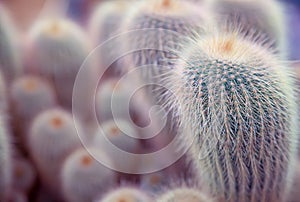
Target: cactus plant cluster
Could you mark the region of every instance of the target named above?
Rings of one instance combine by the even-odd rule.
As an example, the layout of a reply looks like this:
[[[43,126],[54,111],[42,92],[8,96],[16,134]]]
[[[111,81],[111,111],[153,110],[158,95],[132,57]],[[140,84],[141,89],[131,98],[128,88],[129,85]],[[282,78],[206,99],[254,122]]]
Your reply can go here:
[[[69,17],[52,15],[40,16],[24,31],[16,27],[7,2],[0,6],[0,201],[85,202],[237,202],[299,202],[299,153],[298,84],[294,72],[293,63],[289,62],[287,20],[284,3],[273,0],[137,0],[81,1],[62,2],[69,7]]]

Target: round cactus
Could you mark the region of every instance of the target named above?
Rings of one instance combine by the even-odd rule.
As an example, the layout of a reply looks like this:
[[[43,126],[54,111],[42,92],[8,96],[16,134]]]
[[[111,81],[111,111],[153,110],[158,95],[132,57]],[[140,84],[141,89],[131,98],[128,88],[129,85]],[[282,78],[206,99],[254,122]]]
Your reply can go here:
[[[18,159],[14,159],[13,164],[14,169],[13,170],[13,185],[14,189],[18,190],[22,192],[28,193],[28,192],[32,187],[36,178],[36,173],[34,168],[32,164],[27,160],[23,158],[16,158]]]
[[[31,72],[40,74],[52,81],[57,92],[58,98],[62,105],[70,109],[72,106],[72,95],[75,82],[84,82],[86,85],[79,85],[80,87],[81,96],[74,98],[81,105],[77,105],[81,108],[82,115],[86,118],[93,94],[91,86],[95,76],[97,75],[96,70],[92,65],[92,60],[86,61],[85,60],[89,53],[90,46],[88,41],[82,30],[75,24],[69,21],[61,19],[50,19],[46,20],[42,20],[38,21],[29,34],[31,43],[32,61],[33,62]],[[77,81],[76,78],[82,64],[84,68],[81,72],[85,81]]]
[[[40,176],[44,183],[49,187],[51,191],[57,191],[59,194],[60,187],[59,178],[57,174],[60,170],[64,160],[68,155],[81,146],[81,143],[77,135],[77,131],[74,124],[71,114],[61,109],[51,109],[43,112],[38,115],[33,121],[29,134],[29,147],[31,155],[37,167]]]
[[[270,45],[274,48],[283,56],[287,56],[287,36],[286,19],[283,5],[279,1],[275,0],[268,0],[264,1],[254,0],[216,0],[213,6],[217,13],[219,13],[219,22],[220,26],[224,25],[224,20],[226,24],[231,24],[232,28],[238,28],[250,35],[259,33],[264,35],[265,40],[265,44]]]
[[[113,171],[101,164],[101,160],[105,161],[105,162],[109,161],[109,157],[103,152],[99,149],[93,148],[86,149],[80,149],[71,154],[67,159],[64,164],[62,171],[61,177],[63,186],[63,190],[65,197],[68,201],[77,202],[81,202],[92,201],[96,199],[116,182],[116,177]]]
[[[182,137],[186,140],[183,146],[192,145],[191,153],[193,161],[201,178],[209,187],[212,193],[222,200],[231,201],[282,201],[290,188],[293,164],[295,163],[297,142],[297,127],[298,123],[295,87],[295,83],[289,67],[262,45],[247,38],[240,32],[211,33],[191,40],[182,56],[173,72],[169,74],[166,85],[177,94],[177,101],[173,103],[179,110],[183,132]]]
[[[128,14],[121,28],[125,31],[136,30],[146,30],[141,34],[133,32],[126,42],[126,45],[131,47],[132,50],[138,51],[132,55],[131,63],[136,67],[140,67],[144,65],[151,65],[151,67],[142,68],[142,75],[146,82],[155,82],[155,85],[159,83],[156,78],[165,71],[173,66],[169,63],[165,63],[166,59],[177,57],[169,51],[180,47],[175,43],[182,37],[186,35],[191,35],[195,29],[201,29],[204,24],[211,22],[211,15],[199,5],[187,1],[169,0],[154,0],[150,2],[146,0],[135,2],[134,8]],[[148,50],[150,46],[157,49]]]
[[[33,118],[39,113],[44,110],[56,106],[56,96],[54,90],[47,81],[41,78],[34,76],[30,75],[26,75],[19,78],[15,80],[12,84],[10,95],[12,104],[12,109],[14,114],[15,124],[17,126],[23,126],[19,129],[24,133],[24,130],[27,131]]]
[[[141,176],[140,185],[140,187],[141,189],[146,191],[149,193],[154,193],[154,194],[159,192],[163,186],[166,180],[165,173],[161,172],[158,172],[154,173],[148,174]]]
[[[134,154],[134,156],[127,155],[127,152],[135,154],[139,148],[139,144],[138,135],[135,129],[129,122],[119,119],[114,119],[116,120],[107,121],[102,124],[101,125],[95,136],[94,142],[94,146],[100,148],[110,156],[114,165],[114,169],[121,172],[132,173],[137,167],[137,158]]]
[[[5,77],[6,82],[11,82],[14,78],[22,73],[21,59],[20,54],[20,50],[17,46],[17,36],[16,31],[11,21],[5,8],[0,4],[0,68],[3,73]]]
[[[96,97],[96,110],[98,121],[102,122],[110,120],[114,118],[119,119],[125,119],[129,120],[133,114],[138,114],[138,108],[139,104],[135,102],[136,98],[134,95],[132,95],[134,89],[134,85],[133,85],[127,81],[122,82],[117,79],[113,78],[107,80],[100,84]],[[131,99],[134,103],[134,106],[128,102],[131,101]],[[128,103],[128,106],[126,104]]]
[[[191,188],[175,188],[177,189],[167,191],[167,192],[163,194],[155,200],[157,201],[155,202],[186,202],[184,201],[193,202],[213,202],[214,200],[209,197],[205,194],[203,193],[199,190]]]
[[[127,202],[147,202],[154,201],[147,194],[135,188],[131,188],[123,187],[109,193],[100,200],[97,201],[100,202],[114,202],[118,201]]]

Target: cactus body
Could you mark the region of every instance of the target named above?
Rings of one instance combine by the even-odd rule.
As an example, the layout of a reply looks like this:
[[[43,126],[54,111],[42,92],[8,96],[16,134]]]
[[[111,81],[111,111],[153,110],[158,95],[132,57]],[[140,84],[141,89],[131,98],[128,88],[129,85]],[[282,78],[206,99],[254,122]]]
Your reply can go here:
[[[134,100],[138,100],[132,95],[134,87],[129,81],[120,82],[116,79],[112,78],[105,81],[101,84],[97,92],[96,99],[96,110],[98,121],[102,122],[110,120],[115,118],[118,119],[131,119],[131,115],[138,114],[138,108],[139,104]],[[126,106],[127,102],[131,101],[132,99],[133,104],[129,104]]]
[[[137,165],[137,161],[138,159],[134,156],[126,156],[126,153],[119,154],[122,151],[132,153],[136,153],[139,148],[139,142],[137,133],[134,127],[128,122],[120,119],[115,120],[107,121],[101,124],[100,128],[95,136],[94,142],[94,146],[100,148],[111,157],[114,166],[117,171],[123,171],[127,173],[131,173],[136,169]]]
[[[194,40],[186,47],[186,51],[174,70],[168,79],[169,87],[176,92],[178,100],[174,105],[178,104],[183,129],[182,138],[192,144],[192,159],[196,167],[201,179],[220,200],[233,201],[283,201],[290,187],[290,182],[292,175],[292,169],[296,157],[297,133],[297,109],[295,93],[295,86],[288,66],[282,62],[265,47],[248,39],[238,32],[225,32],[221,34],[212,33]]]
[[[157,201],[155,202],[186,202],[184,201],[193,202],[213,202],[213,199],[209,198],[206,194],[203,193],[199,190],[191,188],[175,188],[177,189],[167,191],[167,192],[163,194],[155,200]]]
[[[17,40],[16,33],[5,8],[0,5],[0,68],[3,73],[5,77],[6,82],[11,82],[14,78],[22,73],[21,63],[20,52],[17,46]]]
[[[151,67],[143,68],[142,73],[143,78],[151,82],[157,82],[156,76],[161,74],[169,68],[173,68],[171,64],[166,64],[164,60],[166,59],[176,57],[168,50],[180,48],[176,44],[180,37],[191,34],[193,29],[200,28],[206,21],[210,21],[210,15],[200,7],[190,2],[177,0],[155,0],[150,2],[146,0],[135,3],[136,4],[133,12],[128,12],[128,15],[124,22],[123,27],[124,30],[139,30],[148,29],[155,30],[155,32],[148,31],[150,33],[138,34],[137,36],[133,33],[126,44],[139,52],[133,54],[130,63],[134,65],[134,67],[139,67],[143,65],[152,65]],[[157,50],[139,50],[139,46],[141,49],[151,47],[157,47]]]
[[[153,201],[147,194],[143,192],[138,189],[134,188],[127,188],[123,187],[125,188],[120,188],[116,190],[109,193],[100,200],[97,202],[114,202],[118,201],[127,202],[148,202]]]
[[[10,142],[6,126],[4,122],[3,117],[1,117],[0,122],[0,201],[5,201],[5,199],[7,199],[8,194],[10,190],[12,177],[11,169],[12,165],[11,160],[12,156],[11,155],[11,151]]]
[[[89,23],[90,34],[92,38],[94,46],[96,47],[109,40],[110,38],[115,37],[119,34],[121,34],[121,26],[126,14],[130,7],[136,0],[128,0],[130,1],[122,0],[116,0],[114,1],[110,1],[100,2],[94,11]],[[120,48],[113,45],[105,47],[101,47],[98,52],[98,57],[102,68],[108,68],[105,66],[108,62],[106,59],[114,55],[119,58],[119,56],[116,49]],[[122,68],[121,65],[123,65],[120,61],[111,65],[108,71],[114,75],[120,73]]]
[[[230,23],[234,28],[238,28],[249,34],[249,35],[259,33],[264,35],[266,40],[265,44],[271,46],[277,50],[283,57],[287,56],[287,36],[286,19],[283,5],[276,0],[268,0],[264,1],[254,0],[219,0],[214,2],[214,8],[219,15],[219,25],[222,26],[222,25]]]
[[[88,106],[90,104],[92,93],[91,83],[94,78],[96,70],[90,66],[92,64],[91,60],[84,62],[89,53],[89,42],[81,29],[75,24],[69,21],[60,19],[49,19],[37,22],[30,32],[31,50],[33,57],[32,59],[34,68],[31,71],[47,78],[52,81],[57,93],[59,100],[64,107],[71,109],[72,105],[72,97],[73,89],[76,78],[81,66],[84,64],[84,71],[82,71],[85,85],[80,85],[81,96],[75,98],[82,113],[86,119],[86,113],[89,113]]]
[[[115,182],[115,175],[113,171],[107,168],[101,164],[101,160],[107,161],[107,158],[109,158],[102,150],[93,148],[89,148],[88,151],[85,149],[80,149],[76,151],[69,156],[65,162],[63,167],[61,176],[63,185],[64,194],[67,200],[74,202],[79,202],[94,201],[100,194],[104,192],[112,186]],[[96,156],[95,160],[93,156]],[[100,162],[98,160],[99,158]]]
[[[290,202],[298,202],[300,198],[299,199],[300,195],[299,191],[300,189],[300,163],[298,159],[297,165],[295,167],[295,177],[293,179],[293,183],[291,191],[289,194],[288,199],[287,201]]]
[[[10,94],[12,103],[12,108],[14,116],[15,125],[19,127],[21,134],[21,132],[26,134],[32,120],[36,115],[42,111],[50,108],[55,106],[57,102],[56,96],[54,90],[47,81],[41,78],[30,75],[26,75],[28,76],[23,76],[17,79],[13,82]],[[27,137],[22,137],[24,143],[26,138]]]
[[[14,159],[13,164],[14,169],[13,184],[14,189],[18,190],[22,192],[28,193],[28,192],[32,187],[36,178],[36,172],[33,166],[30,161],[20,158],[16,158],[18,159]]]
[[[72,152],[81,146],[81,145],[71,114],[63,110],[59,109],[51,109],[43,112],[38,115],[34,120],[30,129],[29,136],[29,147],[31,155],[37,167],[40,176],[43,181],[50,189],[50,191],[57,191],[59,194],[60,187],[59,178],[57,175],[66,157]]]

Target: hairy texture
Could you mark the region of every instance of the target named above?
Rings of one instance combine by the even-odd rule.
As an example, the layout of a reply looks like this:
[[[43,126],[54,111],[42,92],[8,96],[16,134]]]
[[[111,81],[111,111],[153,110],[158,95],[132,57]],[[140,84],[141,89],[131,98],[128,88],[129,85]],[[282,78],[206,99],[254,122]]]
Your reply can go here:
[[[192,202],[213,202],[214,200],[210,198],[199,190],[190,188],[176,188],[178,189],[170,190],[168,191],[156,199],[156,202],[187,202],[185,201]]]
[[[254,42],[237,32],[229,33],[224,32],[220,34],[213,33],[193,39],[186,45],[186,49],[173,72],[165,78],[167,84],[177,95],[178,101],[171,103],[179,108],[182,127],[182,138],[189,142],[193,142],[191,152],[193,162],[198,170],[201,180],[208,185],[212,193],[221,200],[232,201],[282,201],[289,188],[296,156],[297,134],[297,128],[298,122],[294,80],[293,80],[288,66],[280,61],[258,42]]]
[[[248,34],[259,33],[264,36],[265,40],[265,44],[270,45],[275,48],[278,53],[283,56],[287,56],[287,38],[286,17],[284,12],[284,8],[282,4],[276,0],[268,0],[264,1],[254,0],[216,0],[213,4],[213,8],[218,14],[219,26],[223,26],[225,21],[225,24],[231,24],[232,28],[240,28],[244,32]]]
[[[127,187],[123,187],[123,188],[116,189],[116,190],[109,193],[100,200],[96,201],[99,202],[113,202],[117,201],[128,202],[148,202],[153,201],[147,194],[139,190],[139,189]]]

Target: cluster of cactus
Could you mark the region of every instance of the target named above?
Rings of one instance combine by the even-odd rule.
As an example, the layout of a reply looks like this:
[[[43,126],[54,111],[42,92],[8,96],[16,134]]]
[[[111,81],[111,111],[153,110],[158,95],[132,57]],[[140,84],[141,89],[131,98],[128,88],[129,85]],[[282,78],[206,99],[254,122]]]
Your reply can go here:
[[[219,201],[224,202],[253,201],[299,202],[299,163],[297,146],[299,140],[298,127],[297,84],[288,57],[286,18],[283,5],[275,0],[260,1],[256,0],[112,0],[98,3],[92,13],[80,13],[81,16],[90,17],[81,21],[85,26],[80,26],[74,20],[50,15],[36,20],[23,36],[15,29],[6,7],[0,5],[0,201],[127,202],[208,202]],[[153,117],[153,105],[160,105],[160,112]],[[73,7],[78,1],[69,1],[69,6]],[[87,11],[88,6],[77,10]],[[117,61],[109,60],[117,57]]]

